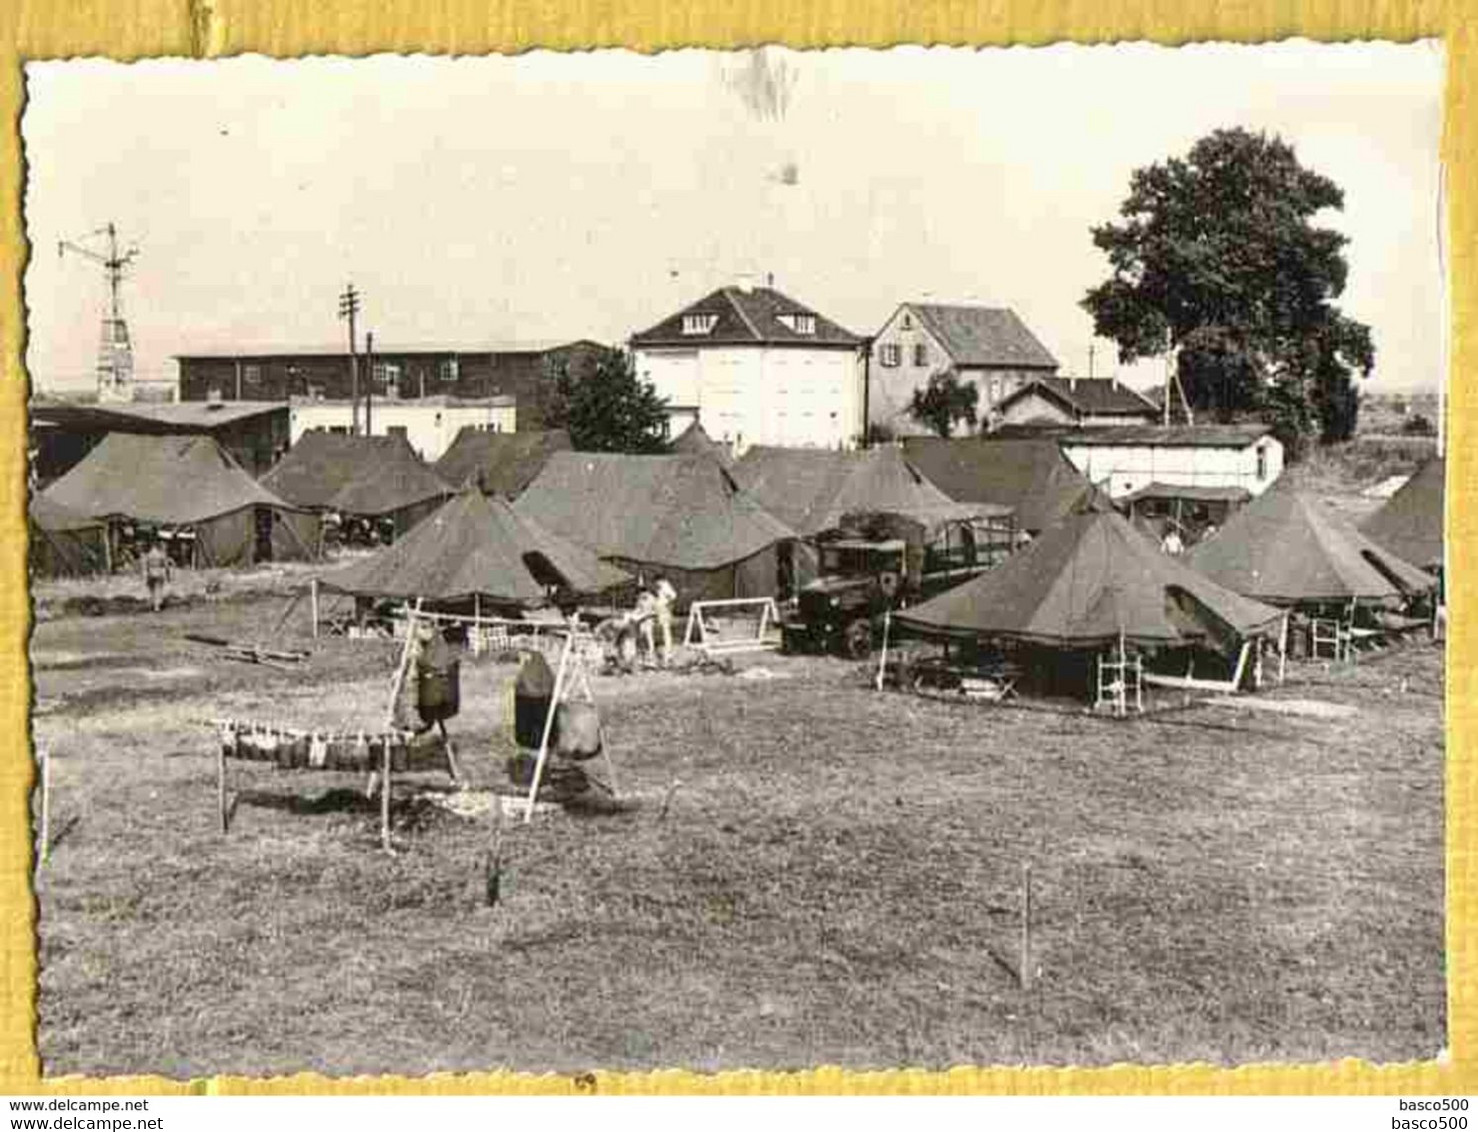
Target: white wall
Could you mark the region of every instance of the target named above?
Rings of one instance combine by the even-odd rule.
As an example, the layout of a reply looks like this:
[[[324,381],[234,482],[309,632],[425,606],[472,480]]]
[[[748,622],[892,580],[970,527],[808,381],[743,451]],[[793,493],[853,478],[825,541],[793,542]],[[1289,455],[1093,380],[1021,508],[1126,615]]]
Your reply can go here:
[[[1184,445],[1122,446],[1063,441],[1063,453],[1091,481],[1107,488],[1111,497],[1120,498],[1153,482],[1182,486],[1241,487],[1257,497],[1280,477],[1284,464],[1282,443],[1269,435],[1241,448]],[[1265,452],[1263,474],[1259,476],[1258,453]]]
[[[677,437],[696,413],[705,430],[716,441],[733,443],[741,450],[755,444],[834,448],[853,446],[861,433],[861,394],[862,358],[850,349],[732,345],[681,349],[639,349],[634,353],[638,376],[652,383],[658,395],[670,400],[671,434]]]
[[[410,446],[428,463],[439,459],[451,445],[463,426],[473,426],[499,432],[513,432],[516,424],[515,405],[491,404],[485,401],[459,404],[377,400],[373,403],[370,422],[373,436],[388,436],[392,429],[403,429]],[[349,402],[322,401],[291,404],[289,412],[290,443],[296,444],[302,434],[316,428],[347,431],[352,426],[353,410]],[[361,404],[360,419],[363,424],[363,408]]]

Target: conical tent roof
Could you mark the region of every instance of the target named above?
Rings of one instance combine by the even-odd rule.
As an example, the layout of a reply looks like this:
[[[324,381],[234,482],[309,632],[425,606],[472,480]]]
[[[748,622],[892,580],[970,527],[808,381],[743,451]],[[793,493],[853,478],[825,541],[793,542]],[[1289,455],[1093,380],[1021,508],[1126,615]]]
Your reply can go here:
[[[996,569],[895,616],[899,625],[928,635],[1014,640],[1072,648],[1087,648],[1123,638],[1139,644],[1176,645],[1225,642],[1228,637],[1246,637],[1270,628],[1282,619],[1280,611],[1224,589],[1169,556],[1114,511],[1091,506],[1074,511]]]
[[[403,437],[354,437],[315,431],[305,433],[281,461],[261,479],[262,485],[292,503],[305,508],[336,510],[358,515],[385,515],[453,493],[451,489],[417,457]]]
[[[714,441],[699,421],[695,420],[671,445],[671,453],[679,455],[699,455],[711,457],[727,468],[731,468],[735,462],[727,447]]]
[[[1444,561],[1445,458],[1436,457],[1427,461],[1387,502],[1360,525],[1361,533],[1405,560],[1423,567],[1440,568]]]
[[[1019,528],[1034,533],[1048,528],[1096,492],[1089,480],[1067,459],[1056,440],[1050,438],[984,437],[949,439],[910,436],[903,441],[903,454],[927,479],[955,501],[989,503],[1013,508]]]
[[[854,452],[757,446],[750,449],[734,468],[735,480],[769,511],[803,537],[836,528],[848,513],[881,512],[903,515],[929,527],[945,521],[1009,514],[1009,508],[976,502],[958,503],[925,478],[894,445]]]
[[[747,559],[795,534],[740,488],[731,475],[710,458],[686,456],[647,456],[601,453],[558,452],[514,504],[518,514],[594,550],[598,555],[691,570],[711,570]]]
[[[68,473],[48,487],[39,497],[86,515],[123,517],[161,524],[199,523],[255,505],[294,510],[269,490],[256,482],[209,435],[163,436],[111,433]]]
[[[1195,569],[1220,584],[1239,593],[1281,605],[1391,599],[1432,589],[1435,580],[1371,540],[1309,496],[1285,482],[1276,485],[1232,516],[1216,536],[1197,545],[1186,558]]]
[[[390,546],[371,557],[322,577],[325,587],[364,596],[451,601],[481,596],[497,603],[536,606],[546,601],[546,584],[561,584],[575,594],[595,594],[629,580],[625,573],[597,559],[594,554],[554,534],[528,518],[517,515],[507,502],[467,489]]]
[[[516,498],[539,473],[553,452],[572,450],[572,444],[565,430],[521,431],[508,433],[487,431],[464,425],[452,445],[433,467],[438,477],[456,489],[473,483],[487,494]]]
[[[357,471],[355,476],[330,497],[326,505],[328,509],[352,515],[371,516],[390,515],[410,507],[452,495],[453,491],[428,467],[421,461],[403,438],[391,437],[375,461]]]

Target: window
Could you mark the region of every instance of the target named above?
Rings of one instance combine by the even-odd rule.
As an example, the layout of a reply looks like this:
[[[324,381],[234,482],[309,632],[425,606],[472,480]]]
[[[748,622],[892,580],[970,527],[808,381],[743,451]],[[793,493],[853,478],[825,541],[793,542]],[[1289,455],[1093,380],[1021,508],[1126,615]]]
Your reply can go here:
[[[346,426],[330,426],[328,430],[331,434],[338,435],[348,435],[350,429]]]
[[[903,329],[912,329],[914,324],[911,315],[908,313],[904,313],[901,323]]]
[[[1258,481],[1262,481],[1266,479],[1268,474],[1267,459],[1267,446],[1259,446],[1256,451],[1256,477]]]
[[[901,362],[901,346],[896,343],[883,343],[880,348],[880,364],[885,367],[898,367]]]
[[[459,359],[455,357],[444,359],[439,363],[439,379],[444,382],[453,382],[459,380]]]
[[[815,316],[810,314],[792,313],[777,316],[777,320],[793,332],[798,334],[809,335],[815,335]]]
[[[391,437],[398,437],[403,439],[407,439],[407,426],[392,425],[387,427],[387,435]]]
[[[1001,380],[999,377],[994,377],[990,380],[989,387],[988,403],[995,404],[1000,400],[1002,395]]]
[[[683,315],[682,330],[683,335],[702,335],[710,333],[718,321],[718,314],[701,314],[687,314]]]
[[[913,362],[914,366],[924,366],[928,364],[929,358],[927,343],[919,342],[914,345],[913,350]]]
[[[246,384],[254,385],[259,383],[261,379],[261,365],[253,363],[244,364],[242,372],[243,379]]]

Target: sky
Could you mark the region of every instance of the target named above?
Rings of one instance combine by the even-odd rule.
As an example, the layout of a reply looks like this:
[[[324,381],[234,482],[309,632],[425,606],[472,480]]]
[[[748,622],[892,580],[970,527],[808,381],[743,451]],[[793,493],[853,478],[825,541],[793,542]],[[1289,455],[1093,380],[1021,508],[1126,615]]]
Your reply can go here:
[[[38,390],[91,389],[105,288],[101,269],[56,247],[112,223],[139,251],[122,291],[140,378],[172,379],[175,353],[344,343],[337,298],[349,280],[364,296],[360,326],[383,344],[625,339],[720,286],[773,275],[775,287],[861,335],[875,332],[903,300],[1011,306],[1071,374],[1112,372],[1141,387],[1163,380],[1161,362],[1118,367],[1113,344],[1095,340],[1081,298],[1109,272],[1089,230],[1115,217],[1135,168],[1181,154],[1212,129],[1239,126],[1282,136],[1303,163],[1343,187],[1345,206],[1316,219],[1348,235],[1349,280],[1340,308],[1372,327],[1377,353],[1372,393],[1437,387],[1443,372],[1444,297],[1438,222],[1443,56],[1439,45],[1288,43],[1271,45],[1117,46],[989,49],[914,48],[725,54],[693,50],[646,56],[622,51],[457,58],[409,57],[49,62],[28,64],[25,114],[28,368]]]

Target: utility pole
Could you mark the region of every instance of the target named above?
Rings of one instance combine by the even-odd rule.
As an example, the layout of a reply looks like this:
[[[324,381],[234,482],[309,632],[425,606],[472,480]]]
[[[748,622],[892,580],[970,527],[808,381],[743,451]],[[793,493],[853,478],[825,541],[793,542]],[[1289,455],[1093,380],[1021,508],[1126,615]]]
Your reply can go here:
[[[1095,375],[1094,369],[1095,355],[1095,345],[1090,343],[1088,350],[1088,376],[1091,380]]]
[[[356,336],[356,319],[361,303],[360,296],[351,281],[339,298],[339,318],[347,320],[351,367],[352,435],[359,436],[359,395],[357,341]]]
[[[365,436],[373,436],[371,412],[374,376],[374,338],[373,331],[368,331],[366,337],[366,355],[367,377],[365,391]]]

